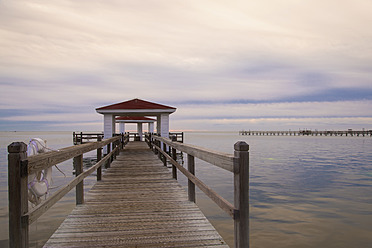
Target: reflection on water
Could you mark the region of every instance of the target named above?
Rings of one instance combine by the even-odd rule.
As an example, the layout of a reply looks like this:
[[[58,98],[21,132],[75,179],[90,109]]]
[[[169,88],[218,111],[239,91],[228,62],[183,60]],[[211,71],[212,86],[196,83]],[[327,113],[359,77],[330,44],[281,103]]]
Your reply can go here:
[[[251,247],[267,248],[272,247],[372,247],[372,137],[332,137],[240,136],[235,133],[186,133],[184,142],[224,152],[233,153],[233,144],[239,140],[245,140],[250,146],[250,229]],[[39,247],[45,242],[75,205],[75,195],[73,190],[30,228],[33,247]],[[205,163],[196,159],[196,174],[208,185],[229,201],[233,203],[233,178],[231,173]],[[197,203],[226,241],[233,247],[233,220],[198,190],[197,192]],[[8,235],[7,230],[7,188],[6,147],[13,139],[4,144],[1,140],[0,163],[0,195],[0,247],[6,247]],[[71,132],[62,134],[47,134],[48,145],[58,148],[71,145]],[[53,173],[54,185],[61,185],[72,176],[72,161],[67,161],[59,167],[65,172],[67,179],[55,169]],[[95,182],[94,176],[86,180],[87,188]],[[185,187],[188,181],[179,173],[179,180]]]
[[[250,223],[251,231],[250,235],[252,247],[372,247],[372,139],[354,139],[335,137],[251,137],[221,134],[196,134],[187,136],[186,143],[198,143],[198,145],[208,145],[214,149],[231,153],[233,145],[237,140],[245,140],[250,146]],[[215,168],[200,161],[198,175],[218,192],[231,202],[233,202],[231,190],[233,186],[231,176],[223,174],[226,180],[221,181],[220,173],[210,173]],[[229,231],[218,227],[221,226],[228,225],[230,218],[225,215],[225,222],[221,218],[225,213],[217,214],[209,211],[210,204],[200,193],[199,203],[209,217],[216,225],[229,245],[233,246],[233,238],[228,235],[232,232],[233,226],[231,222]],[[219,135],[219,142],[207,143],[208,138],[216,139]]]

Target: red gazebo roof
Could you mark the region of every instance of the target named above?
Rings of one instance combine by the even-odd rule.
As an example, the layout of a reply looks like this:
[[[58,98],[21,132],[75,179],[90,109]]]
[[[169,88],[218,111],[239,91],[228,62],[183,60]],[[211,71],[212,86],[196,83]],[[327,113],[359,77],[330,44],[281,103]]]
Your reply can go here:
[[[144,109],[153,110],[157,109],[162,110],[168,109],[172,110],[176,110],[176,108],[147,101],[139,99],[135,99],[131,100],[106,106],[101,107],[96,109],[96,111],[105,110],[127,110]]]

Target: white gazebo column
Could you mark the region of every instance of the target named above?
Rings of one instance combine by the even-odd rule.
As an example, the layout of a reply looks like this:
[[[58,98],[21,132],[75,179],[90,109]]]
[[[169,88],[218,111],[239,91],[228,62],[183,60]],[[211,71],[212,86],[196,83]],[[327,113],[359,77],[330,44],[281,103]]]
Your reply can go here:
[[[115,127],[115,116],[110,114],[104,114],[104,136],[105,140],[107,138],[113,137],[113,134],[116,132]]]
[[[120,122],[119,125],[120,134],[121,133],[125,133],[125,123],[124,122]]]
[[[111,138],[116,131],[115,128],[115,116],[111,114],[104,114],[104,139]],[[107,154],[107,148],[105,145],[104,150],[104,154]]]
[[[149,123],[148,124],[148,132],[150,133],[154,133],[154,124],[155,123],[151,122]]]
[[[160,117],[160,132],[158,131],[159,132],[161,137],[164,137],[169,138],[169,114],[161,114]]]
[[[141,142],[142,140],[142,136],[143,132],[142,127],[142,123],[137,123],[137,133],[139,134],[139,138]]]
[[[159,116],[161,115],[157,116],[157,122],[156,133],[160,135],[161,131],[161,116]]]

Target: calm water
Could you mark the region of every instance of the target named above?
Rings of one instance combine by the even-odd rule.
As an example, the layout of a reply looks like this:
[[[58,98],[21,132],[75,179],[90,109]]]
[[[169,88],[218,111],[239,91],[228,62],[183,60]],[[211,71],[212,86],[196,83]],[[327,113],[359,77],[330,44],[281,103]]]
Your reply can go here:
[[[251,241],[251,247],[342,247],[372,247],[372,137],[348,137],[240,136],[236,133],[197,133],[187,132],[185,136],[185,142],[223,152],[233,153],[233,144],[239,140],[245,140],[250,146],[250,157]],[[7,145],[14,141],[27,141],[33,137],[40,137],[47,140],[48,146],[55,149],[72,145],[72,134],[68,132],[26,133],[0,132],[0,247],[7,247],[8,232],[7,193]],[[30,227],[31,247],[40,247],[44,243],[74,206],[75,196],[73,190],[34,224]],[[233,186],[231,173],[197,160],[196,165],[196,175],[229,201],[233,203]],[[198,191],[196,202],[227,242],[233,247],[233,223],[229,217]],[[70,159],[58,167],[65,172],[66,177],[56,170],[53,171],[54,186],[64,185],[72,176],[72,163]],[[85,181],[87,190],[95,182],[93,177]],[[180,183],[186,186],[186,179],[179,174]]]

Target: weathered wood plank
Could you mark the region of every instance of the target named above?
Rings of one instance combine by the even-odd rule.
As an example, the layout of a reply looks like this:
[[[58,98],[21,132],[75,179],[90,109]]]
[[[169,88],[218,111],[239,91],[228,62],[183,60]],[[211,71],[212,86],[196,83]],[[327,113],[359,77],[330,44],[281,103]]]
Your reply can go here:
[[[246,142],[243,141],[235,143],[234,148],[234,154],[237,159],[236,164],[237,170],[234,174],[234,204],[239,210],[239,218],[236,218],[234,225],[234,242],[236,247],[249,247],[249,151],[249,146]]]
[[[29,247],[28,245],[29,227],[28,229],[29,221],[27,217],[23,216],[28,210],[28,187],[27,189],[28,180],[27,173],[25,173],[25,167],[27,167],[27,163],[22,164],[22,160],[26,157],[27,145],[22,142],[14,142],[8,146],[8,158],[9,166],[8,168],[9,172],[8,176],[9,202],[12,204],[9,204],[9,234],[10,247],[14,247],[18,248],[22,247],[25,248]]]
[[[130,244],[126,243],[125,245],[118,239],[116,243],[111,242],[110,244],[99,242],[93,241],[89,242],[85,242],[81,244],[75,245],[77,244],[65,243],[64,242],[63,238],[59,243],[52,243],[49,245],[44,246],[47,247],[68,247],[72,248],[83,247],[118,247],[149,248],[158,247],[169,248],[180,247],[178,248],[185,247],[206,247],[204,248],[213,247],[228,247],[220,241],[216,240],[191,241],[183,241],[182,244],[178,242],[177,243],[168,241],[169,242],[157,243],[148,243],[134,244]]]
[[[188,197],[189,201],[196,202],[195,184],[189,179],[188,180]],[[193,175],[195,175],[195,160],[194,156],[188,154],[187,157],[187,168],[189,172]]]
[[[195,204],[195,203],[188,201],[188,195],[172,176],[171,172],[146,146],[145,142],[131,142],[117,158],[102,176],[102,180],[98,182],[86,195],[84,204],[77,206],[43,247],[173,247],[228,247],[221,237]]]

